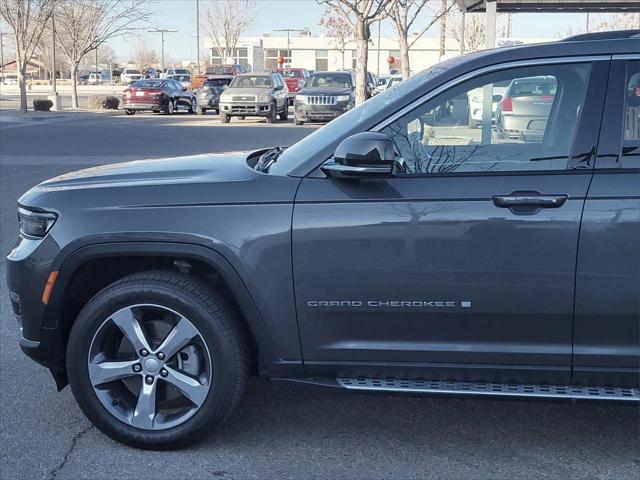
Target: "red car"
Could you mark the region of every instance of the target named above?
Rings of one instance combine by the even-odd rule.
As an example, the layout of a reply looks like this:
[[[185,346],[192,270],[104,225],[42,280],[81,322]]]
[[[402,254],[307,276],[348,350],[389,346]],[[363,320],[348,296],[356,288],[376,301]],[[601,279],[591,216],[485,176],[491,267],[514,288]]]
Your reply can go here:
[[[283,69],[277,69],[273,71],[280,73],[284,76],[286,84],[288,88],[289,92],[288,96],[289,104],[293,104],[294,99],[297,91],[302,87],[305,81],[309,76],[309,72],[303,68],[287,68]]]
[[[176,80],[170,79],[147,79],[134,82],[131,86],[124,90],[123,103],[123,108],[128,115],[133,115],[138,111],[152,111],[156,113],[162,112],[168,115],[175,113],[181,108],[186,108],[189,113],[196,113],[197,109],[197,103],[195,94]]]

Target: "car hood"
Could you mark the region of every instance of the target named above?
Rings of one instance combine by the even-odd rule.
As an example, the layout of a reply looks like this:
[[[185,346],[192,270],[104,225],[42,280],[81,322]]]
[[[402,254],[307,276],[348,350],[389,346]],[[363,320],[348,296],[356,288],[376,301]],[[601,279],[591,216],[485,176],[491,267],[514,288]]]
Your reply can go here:
[[[352,90],[350,89],[340,88],[318,87],[314,87],[312,88],[304,88],[300,89],[297,93],[303,95],[342,95],[351,94]]]
[[[57,207],[58,202],[48,200],[64,198],[64,205],[73,204],[85,208],[98,207],[104,205],[111,207],[154,204],[161,205],[214,203],[247,203],[267,201],[292,201],[284,190],[279,190],[276,183],[283,178],[257,172],[248,166],[246,160],[250,152],[231,152],[223,154],[208,154],[185,157],[133,161],[95,167],[66,174],[46,181],[28,191],[18,200],[21,205],[43,208]],[[271,188],[265,190],[257,185],[270,184]]]
[[[272,90],[261,88],[227,88],[222,96],[242,96],[249,95],[253,96],[266,95],[270,95]]]

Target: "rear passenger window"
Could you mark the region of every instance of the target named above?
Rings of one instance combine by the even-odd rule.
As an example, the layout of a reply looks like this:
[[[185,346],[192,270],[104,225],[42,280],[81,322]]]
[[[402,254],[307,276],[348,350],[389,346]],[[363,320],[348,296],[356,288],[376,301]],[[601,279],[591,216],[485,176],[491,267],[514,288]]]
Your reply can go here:
[[[630,168],[640,168],[640,61],[632,61],[628,62],[624,116],[623,152],[623,167]]]
[[[382,130],[394,140],[401,164],[407,174],[427,174],[482,173],[551,170],[563,170],[567,168],[574,137],[583,107],[591,69],[591,64],[560,64],[509,69],[478,77],[451,88],[396,120]]]

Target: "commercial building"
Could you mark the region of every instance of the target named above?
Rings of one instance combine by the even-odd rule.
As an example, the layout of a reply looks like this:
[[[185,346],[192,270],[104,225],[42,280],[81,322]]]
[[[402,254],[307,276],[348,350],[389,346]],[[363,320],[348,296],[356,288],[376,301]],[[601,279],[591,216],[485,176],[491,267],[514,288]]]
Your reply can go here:
[[[238,63],[255,70],[270,70],[278,67],[278,58],[283,57],[286,65],[314,70],[336,70],[346,68],[356,68],[356,42],[350,41],[342,49],[337,39],[323,36],[313,36],[308,31],[298,36],[274,36],[267,34],[255,37],[241,37],[234,52],[233,63]],[[400,69],[400,51],[396,38],[375,38],[369,43],[369,69],[373,72],[387,73],[390,67],[386,60],[392,56],[396,61],[392,68]],[[418,39],[410,50],[411,70],[420,71],[440,61],[440,44],[438,38],[424,36]],[[211,39],[205,39],[205,46],[210,53],[210,64],[230,63],[228,59],[221,58]],[[521,38],[517,39],[499,39],[497,45],[502,46],[526,43],[533,43],[553,40],[549,38]],[[445,57],[460,55],[460,45],[451,37],[446,44]]]

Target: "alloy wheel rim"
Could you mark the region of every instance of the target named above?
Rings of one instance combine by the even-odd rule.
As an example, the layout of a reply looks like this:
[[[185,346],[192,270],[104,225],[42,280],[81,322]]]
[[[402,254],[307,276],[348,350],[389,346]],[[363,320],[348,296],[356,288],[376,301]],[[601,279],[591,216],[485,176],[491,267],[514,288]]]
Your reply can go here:
[[[137,304],[120,309],[106,318],[93,336],[87,360],[89,377],[94,392],[104,408],[113,416],[124,423],[143,430],[163,430],[181,425],[194,415],[204,403],[210,391],[213,372],[211,355],[202,335],[188,319],[175,311],[164,306],[152,304]]]

